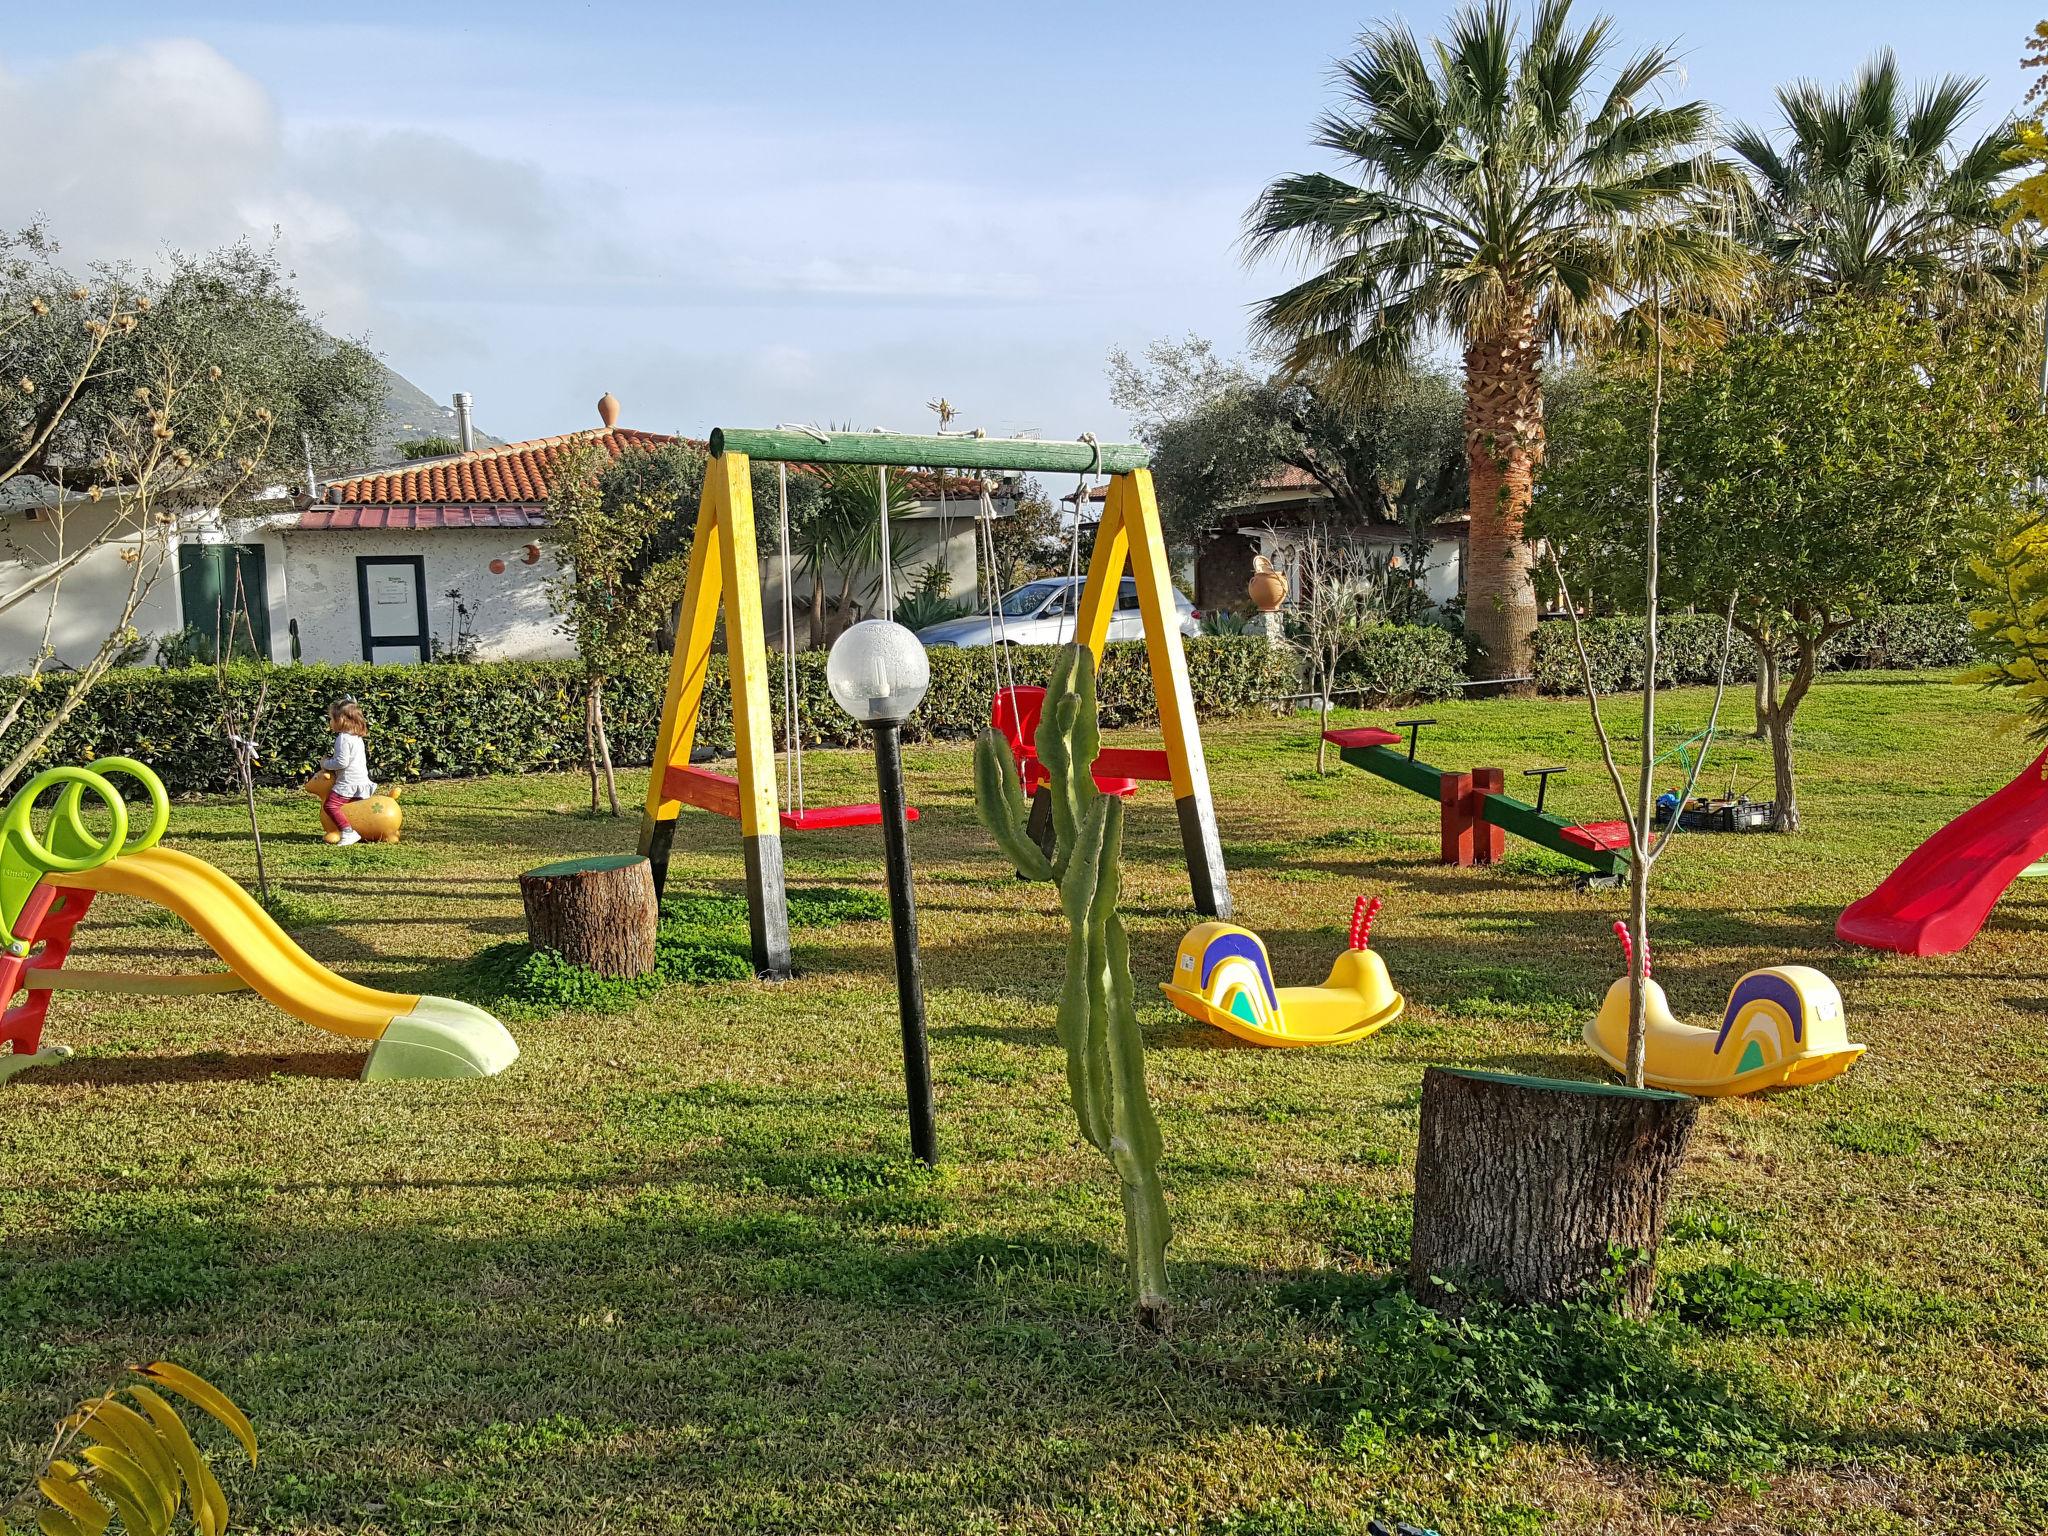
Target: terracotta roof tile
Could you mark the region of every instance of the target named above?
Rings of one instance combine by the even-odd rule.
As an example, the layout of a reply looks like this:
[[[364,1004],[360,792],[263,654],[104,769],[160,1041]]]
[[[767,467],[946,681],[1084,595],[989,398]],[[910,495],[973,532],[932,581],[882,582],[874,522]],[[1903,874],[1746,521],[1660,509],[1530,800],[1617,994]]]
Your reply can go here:
[[[457,457],[376,470],[330,482],[323,500],[333,505],[434,506],[518,503],[537,505],[545,503],[554,476],[573,453],[584,446],[601,446],[614,460],[626,451],[658,449],[675,440],[671,435],[611,427],[473,450]]]
[[[473,450],[457,457],[374,470],[329,482],[321,499],[300,514],[299,530],[410,529],[473,527],[533,528],[544,525],[544,509],[555,476],[574,453],[587,446],[601,446],[614,460],[631,451],[655,451],[679,440],[676,436],[614,426]],[[968,476],[915,473],[908,478],[912,491],[922,499],[937,499],[943,482],[945,494],[958,500],[978,496],[977,482]],[[701,449],[702,441],[681,439]]]

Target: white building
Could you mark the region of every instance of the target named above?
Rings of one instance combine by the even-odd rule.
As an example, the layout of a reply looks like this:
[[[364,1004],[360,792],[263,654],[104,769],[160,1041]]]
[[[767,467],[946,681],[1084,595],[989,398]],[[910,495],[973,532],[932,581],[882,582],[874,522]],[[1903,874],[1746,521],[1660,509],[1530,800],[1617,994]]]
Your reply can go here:
[[[573,653],[547,597],[547,580],[556,570],[542,534],[551,479],[572,452],[594,444],[613,456],[661,448],[675,438],[616,425],[617,403],[606,397],[597,429],[422,460],[330,481],[313,497],[280,498],[279,511],[234,518],[186,518],[166,569],[136,615],[136,628],[152,640],[192,627],[210,637],[232,607],[238,578],[259,650],[278,662],[415,662],[458,647],[486,660],[562,657]],[[80,666],[96,652],[126,594],[131,569],[115,547],[99,548],[65,576],[51,643],[57,663]],[[933,476],[917,474],[911,486],[924,499],[901,523],[912,571],[938,560],[952,574],[954,593],[971,598],[976,587],[973,501],[969,482],[949,480],[943,506]],[[56,558],[50,520],[33,491],[0,508],[0,592],[13,591]],[[32,599],[0,614],[0,667],[25,671],[41,642],[44,605]],[[780,575],[773,548],[762,550],[763,597],[772,644],[779,635]],[[68,524],[72,546],[91,529],[74,510]],[[799,587],[798,641],[807,633]]]

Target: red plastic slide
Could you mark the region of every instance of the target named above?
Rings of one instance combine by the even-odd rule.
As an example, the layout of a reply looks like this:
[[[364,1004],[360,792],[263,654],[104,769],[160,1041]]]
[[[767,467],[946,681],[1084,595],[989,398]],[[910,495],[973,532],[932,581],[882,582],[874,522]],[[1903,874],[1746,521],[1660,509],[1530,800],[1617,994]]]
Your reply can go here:
[[[1837,921],[1836,936],[1847,942],[1914,955],[1949,954],[1963,949],[1978,934],[1992,907],[2026,866],[2048,853],[2048,751],[2044,753],[2008,785],[1950,822],[1909,855],[1873,892],[1849,906]]]

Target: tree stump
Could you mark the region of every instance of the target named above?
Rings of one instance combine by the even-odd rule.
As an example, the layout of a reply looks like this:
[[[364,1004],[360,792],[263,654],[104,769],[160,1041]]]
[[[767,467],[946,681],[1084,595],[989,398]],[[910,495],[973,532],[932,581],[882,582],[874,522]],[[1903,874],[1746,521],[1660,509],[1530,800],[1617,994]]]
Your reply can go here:
[[[1410,1271],[1410,1289],[1439,1311],[1459,1311],[1469,1284],[1518,1304],[1555,1304],[1575,1299],[1610,1269],[1612,1247],[1633,1255],[1621,1269],[1619,1305],[1633,1316],[1648,1311],[1654,1282],[1654,1257],[1663,1229],[1665,1206],[1697,1113],[1697,1101],[1677,1093],[1431,1067],[1424,1072]]]
[[[625,977],[642,975],[654,969],[657,902],[649,860],[635,854],[564,861],[534,869],[518,877],[531,943],[605,976]]]

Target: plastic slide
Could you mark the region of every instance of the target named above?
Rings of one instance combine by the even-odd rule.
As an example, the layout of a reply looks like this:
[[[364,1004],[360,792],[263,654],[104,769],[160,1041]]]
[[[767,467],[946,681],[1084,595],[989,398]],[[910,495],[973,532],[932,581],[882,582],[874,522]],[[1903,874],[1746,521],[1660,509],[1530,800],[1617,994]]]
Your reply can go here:
[[[1961,950],[1977,935],[1994,905],[2010,885],[2048,850],[2048,754],[2044,752],[2008,785],[1945,825],[1912,853],[1874,891],[1847,907],[1836,924],[1836,936],[1845,942],[1919,956],[1946,954]]]
[[[518,1047],[500,1022],[484,1011],[452,999],[385,992],[343,978],[316,961],[291,939],[241,886],[216,867],[184,853],[160,847],[122,856],[88,871],[52,873],[46,877],[56,887],[122,895],[153,902],[182,918],[246,985],[282,1011],[314,1027],[347,1037],[373,1042],[363,1079],[488,1076],[502,1070],[517,1058]]]
[[[168,801],[153,773],[131,759],[109,758],[85,768],[53,768],[31,782],[0,817],[0,1000],[24,996],[0,1014],[1,1080],[34,1061],[58,1058],[62,1050],[39,1050],[42,1024],[52,994],[66,990],[186,996],[247,988],[308,1025],[371,1045],[361,1076],[366,1080],[482,1077],[502,1071],[518,1058],[518,1046],[500,1021],[471,1005],[444,998],[386,992],[349,981],[314,960],[230,877],[201,859],[154,845],[168,822]],[[66,969],[73,929],[101,893],[153,902],[184,920],[230,968],[230,976],[164,976]],[[109,772],[140,780],[151,800],[151,823],[130,840],[127,810],[107,780]],[[80,814],[80,796],[89,792],[102,802],[112,827],[103,837],[90,832]],[[36,834],[31,817],[41,794],[62,787],[47,837]]]

